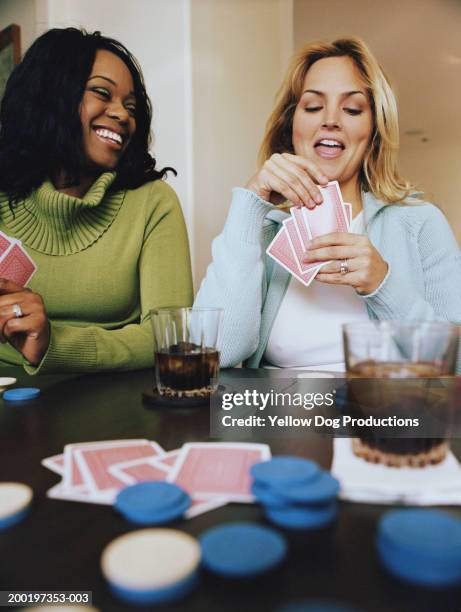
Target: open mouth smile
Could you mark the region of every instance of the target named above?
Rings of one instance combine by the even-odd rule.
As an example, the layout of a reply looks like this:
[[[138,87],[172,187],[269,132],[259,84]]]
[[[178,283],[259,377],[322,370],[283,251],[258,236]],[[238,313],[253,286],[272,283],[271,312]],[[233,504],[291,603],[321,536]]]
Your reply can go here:
[[[346,148],[344,144],[340,141],[336,139],[324,138],[317,141],[314,146],[314,150],[319,157],[326,159],[331,159],[339,157]]]
[[[113,147],[120,150],[123,146],[124,141],[124,137],[120,134],[112,130],[105,128],[99,127],[95,127],[97,128],[93,128],[98,138],[108,145]]]

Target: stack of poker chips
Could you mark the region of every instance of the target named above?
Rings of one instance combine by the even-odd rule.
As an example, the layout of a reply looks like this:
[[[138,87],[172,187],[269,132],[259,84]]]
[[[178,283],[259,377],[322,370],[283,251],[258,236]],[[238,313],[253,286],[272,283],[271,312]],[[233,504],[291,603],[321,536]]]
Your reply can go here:
[[[438,511],[418,509],[388,511],[381,519],[378,527],[377,542],[378,553],[382,563],[389,572],[401,580],[428,587],[451,587],[461,583],[461,520],[449,514]]]
[[[113,507],[129,521],[141,525],[161,525],[169,523],[182,517],[191,504],[191,498],[186,492],[175,484],[159,481],[150,481],[128,486],[119,492]]]
[[[268,520],[281,527],[291,529],[315,529],[325,526],[333,521],[337,513],[337,496],[339,489],[339,483],[330,473],[322,470],[316,463],[299,457],[277,456],[268,461],[253,465],[250,471],[253,478],[252,493],[263,506]]]

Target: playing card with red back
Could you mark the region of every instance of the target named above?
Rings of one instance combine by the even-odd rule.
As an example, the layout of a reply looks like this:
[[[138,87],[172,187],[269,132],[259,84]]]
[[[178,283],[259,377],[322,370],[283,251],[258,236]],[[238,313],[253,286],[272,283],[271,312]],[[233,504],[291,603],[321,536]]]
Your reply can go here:
[[[21,246],[17,243],[14,243],[4,255],[0,261],[0,278],[7,279],[23,286],[31,279],[37,268],[34,262]]]
[[[315,267],[306,273],[300,273],[298,267],[297,261],[292,251],[289,240],[286,228],[282,226],[282,228],[275,237],[265,252],[307,287],[315,277],[320,267],[320,266]]]
[[[167,481],[175,483],[193,496],[199,496],[203,498],[226,497],[229,501],[252,502],[254,498],[250,490],[251,483],[250,468],[253,464],[269,459],[271,455],[269,447],[263,444],[237,443],[186,443],[183,447],[175,465],[167,476]]]
[[[13,244],[14,240],[2,232],[0,230],[0,258],[7,251],[9,247]]]
[[[312,239],[325,234],[348,231],[349,223],[348,214],[344,205],[338,182],[336,181],[330,181],[326,187],[319,187],[323,198],[323,202],[311,209],[304,207],[302,209],[302,213]]]

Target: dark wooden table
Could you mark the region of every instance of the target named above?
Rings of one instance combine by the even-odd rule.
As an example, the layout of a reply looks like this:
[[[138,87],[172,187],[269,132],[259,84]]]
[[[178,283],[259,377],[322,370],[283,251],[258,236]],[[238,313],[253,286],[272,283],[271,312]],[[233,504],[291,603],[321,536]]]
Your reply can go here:
[[[137,528],[127,522],[109,507],[48,499],[45,492],[60,479],[39,464],[43,458],[62,452],[65,444],[84,441],[144,437],[157,441],[168,451],[190,441],[209,441],[209,414],[207,408],[169,411],[148,408],[142,403],[141,392],[152,384],[152,371],[83,376],[45,376],[31,379],[19,373],[19,383],[41,387],[43,393],[37,400],[19,404],[0,401],[0,481],[19,481],[33,486],[35,497],[33,512],[24,522],[0,534],[0,590],[92,590],[94,606],[104,611],[119,611],[131,609],[111,596],[99,569],[101,551],[115,537]],[[315,532],[285,532],[289,545],[289,555],[286,563],[276,571],[255,581],[228,581],[204,574],[198,589],[181,601],[157,609],[197,612],[264,611],[274,611],[290,602],[315,598],[332,600],[354,606],[365,612],[461,612],[461,588],[437,591],[408,586],[390,577],[379,567],[374,542],[377,521],[388,506],[341,503],[337,521],[327,529]],[[259,505],[231,504],[190,520],[178,522],[173,526],[197,536],[208,527],[228,522],[245,520],[266,523]],[[269,439],[273,454],[288,453],[309,457],[328,467],[331,461],[331,443],[325,439],[297,439]],[[222,372],[224,382],[235,376],[274,376],[266,371],[234,371]],[[450,508],[451,512],[461,515],[458,509]]]

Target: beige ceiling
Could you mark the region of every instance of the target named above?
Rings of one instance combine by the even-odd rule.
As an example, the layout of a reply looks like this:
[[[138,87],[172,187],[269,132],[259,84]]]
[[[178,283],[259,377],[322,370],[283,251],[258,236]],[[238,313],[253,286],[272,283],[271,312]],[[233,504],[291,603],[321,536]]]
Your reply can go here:
[[[461,138],[461,0],[294,0],[294,39],[296,48],[309,41],[316,39],[329,40],[346,35],[356,35],[362,37],[374,53],[390,78],[398,94],[402,145],[423,144],[422,138],[426,137],[432,145]],[[410,130],[421,130],[423,134],[410,136],[405,133]]]

